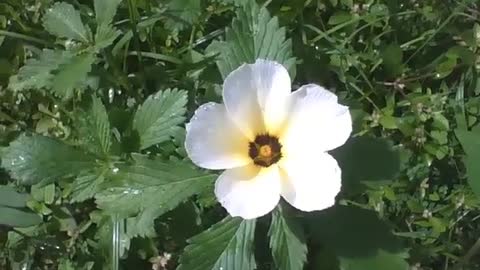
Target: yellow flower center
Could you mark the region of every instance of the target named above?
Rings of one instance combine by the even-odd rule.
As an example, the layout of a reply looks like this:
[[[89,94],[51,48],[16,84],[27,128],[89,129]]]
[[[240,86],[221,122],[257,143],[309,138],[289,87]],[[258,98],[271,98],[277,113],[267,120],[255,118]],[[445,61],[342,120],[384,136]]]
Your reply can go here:
[[[263,157],[264,158],[269,158],[272,154],[272,150],[270,146],[271,145],[264,145],[259,148],[259,156]]]
[[[282,146],[279,142],[277,137],[266,134],[257,135],[254,141],[249,143],[248,153],[250,157],[256,165],[264,167],[268,167],[276,163],[281,159],[282,155],[281,150]]]

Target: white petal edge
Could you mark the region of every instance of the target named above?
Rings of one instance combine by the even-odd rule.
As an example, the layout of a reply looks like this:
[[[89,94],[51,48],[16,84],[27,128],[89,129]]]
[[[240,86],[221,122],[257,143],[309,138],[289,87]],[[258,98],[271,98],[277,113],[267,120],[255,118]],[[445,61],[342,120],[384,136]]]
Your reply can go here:
[[[316,151],[325,152],[336,148],[344,144],[349,137],[352,131],[352,122],[350,113],[348,107],[338,103],[338,100],[336,95],[322,87],[314,84],[309,84],[301,87],[291,95],[291,106],[289,119],[287,120],[286,127],[280,137],[281,142],[287,155],[291,152],[297,152],[302,153],[306,151]]]
[[[281,126],[288,112],[287,102],[288,102],[291,89],[291,81],[287,70],[279,63],[272,61],[259,59],[253,64],[245,64],[230,73],[225,80],[223,86],[223,97],[224,103],[230,116],[240,129],[253,141],[256,135],[264,132],[275,133]]]
[[[248,140],[244,135],[234,124],[228,116],[224,105],[211,102],[202,105],[195,111],[194,115],[186,126],[186,133],[185,148],[189,157],[193,163],[200,167],[212,170],[233,168],[246,165],[252,162],[248,155]]]
[[[341,170],[333,157],[326,153],[321,153],[316,155],[309,155],[306,157],[291,158],[283,160],[280,168],[282,179],[282,197],[289,203],[297,209],[308,212],[312,211],[325,209],[334,205],[336,195],[341,191]]]
[[[273,210],[278,203],[280,198],[280,174],[277,166],[273,165],[267,168],[261,168],[255,165],[247,165],[247,166],[226,170],[220,175],[215,184],[215,194],[218,200],[231,216],[235,217],[238,216],[244,219],[251,219],[263,216]]]

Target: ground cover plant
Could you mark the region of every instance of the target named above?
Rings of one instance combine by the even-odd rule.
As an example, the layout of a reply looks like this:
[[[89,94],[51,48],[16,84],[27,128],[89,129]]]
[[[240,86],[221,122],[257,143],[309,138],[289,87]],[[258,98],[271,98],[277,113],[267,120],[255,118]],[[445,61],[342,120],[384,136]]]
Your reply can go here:
[[[217,269],[423,270],[480,269],[480,128],[478,122],[480,103],[480,6],[476,0],[266,0],[2,0],[0,8],[0,269],[155,269],[204,270]],[[349,114],[353,125],[347,141],[324,150],[336,160],[341,171],[341,189],[326,193],[322,188],[307,191],[336,198],[333,206],[310,210],[284,194],[272,211],[237,212],[216,192],[215,183],[222,171],[200,162],[189,148],[189,136],[200,107],[209,102],[223,103],[224,81],[242,65],[258,63],[259,59],[278,67],[291,81],[292,91],[306,84],[318,84],[333,92]],[[300,117],[315,131],[304,144],[308,146],[323,140],[323,114]],[[276,146],[271,141],[257,145],[255,157],[270,157]],[[247,99],[248,89],[239,83],[237,102]],[[304,163],[326,153],[305,150]],[[335,123],[328,132],[339,139]],[[253,197],[245,196],[245,204],[254,205]]]

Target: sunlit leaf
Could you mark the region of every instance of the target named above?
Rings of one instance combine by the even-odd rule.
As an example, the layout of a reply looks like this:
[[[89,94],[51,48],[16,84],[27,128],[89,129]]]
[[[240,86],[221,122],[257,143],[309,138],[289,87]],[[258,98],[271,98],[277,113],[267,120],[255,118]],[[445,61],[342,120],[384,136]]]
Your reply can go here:
[[[480,196],[480,167],[477,162],[480,160],[480,130],[476,129],[469,131],[464,129],[458,128],[454,131],[463,148],[466,154],[465,159],[465,164],[467,172],[468,178],[468,182],[473,190],[477,196]]]
[[[36,214],[29,211],[25,211],[20,209],[0,206],[0,224],[13,227],[27,227],[39,224],[42,220],[41,217]]]
[[[83,87],[88,73],[91,69],[91,66],[95,60],[95,56],[90,53],[87,53],[72,57],[70,60],[63,63],[59,66],[59,71],[55,76],[52,83],[52,90],[57,96],[65,98],[69,98],[73,96],[73,90],[77,88]]]
[[[84,145],[90,152],[98,154],[102,156],[107,156],[111,145],[111,133],[109,120],[106,109],[100,98],[93,96],[92,99],[92,105],[88,111],[79,115],[78,119],[80,138],[84,143]]]
[[[182,162],[164,161],[157,159],[152,160],[140,155],[134,155],[134,164],[120,166],[112,171],[112,178],[121,180],[124,184],[121,186],[110,188],[96,195],[96,201],[100,208],[107,210],[110,213],[115,213],[122,217],[130,217],[129,222],[136,225],[129,232],[132,236],[150,234],[153,227],[153,220],[164,213],[174,208],[179,204],[195,194],[199,193],[212,182],[215,176],[198,170],[188,164]]]
[[[51,138],[38,135],[26,136],[28,135],[21,135],[6,148],[1,161],[2,167],[9,171],[12,177],[23,184],[34,184],[40,182],[44,184],[58,180],[66,176],[70,176],[92,168],[95,164],[95,160],[73,147]]]
[[[285,66],[289,71],[292,78],[294,78],[296,73],[295,64],[295,58],[292,57],[292,47],[291,40],[286,39],[286,33],[285,28],[279,27],[279,23],[277,17],[271,18],[266,8],[261,8],[253,2],[238,10],[237,16],[233,21],[231,27],[226,29],[225,41],[213,41],[206,51],[213,54],[218,54],[216,63],[220,72],[224,78],[232,71],[245,63],[253,63],[257,59],[265,59],[277,61]]]
[[[175,133],[178,128],[178,125],[183,122],[185,118],[184,115],[186,110],[185,106],[187,101],[187,96],[185,91],[174,89],[168,89],[164,91],[160,91],[153,95],[149,96],[145,102],[140,106],[135,114],[133,122],[133,127],[138,133],[140,137],[141,148],[144,149],[154,144],[157,144],[167,140]]]
[[[43,18],[43,25],[48,32],[59,37],[77,40],[85,43],[89,42],[89,35],[87,29],[84,25],[81,19],[80,14],[73,6],[67,3],[63,2],[58,2],[48,9]]]
[[[256,265],[253,250],[253,245],[255,226],[255,220],[244,220],[237,218],[226,217],[225,219],[203,232],[190,239],[188,245],[180,258],[180,264],[176,270],[215,270],[219,269],[244,270],[248,270],[255,269]]]
[[[307,247],[305,240],[303,229],[297,222],[294,217],[288,216],[284,209],[278,208],[273,212],[269,233],[270,244],[274,261],[278,269],[283,270],[299,270],[303,269],[307,254]]]

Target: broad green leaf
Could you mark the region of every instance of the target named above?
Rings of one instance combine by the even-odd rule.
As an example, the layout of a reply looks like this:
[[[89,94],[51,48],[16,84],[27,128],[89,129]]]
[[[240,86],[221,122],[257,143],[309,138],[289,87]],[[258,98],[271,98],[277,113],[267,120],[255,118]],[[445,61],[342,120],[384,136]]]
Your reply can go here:
[[[466,170],[467,170],[468,181],[472,189],[477,196],[480,196],[480,167],[477,162],[480,160],[480,129],[475,129],[471,131],[466,131],[468,130],[458,128],[454,131],[463,148],[466,154],[465,161]]]
[[[202,9],[201,5],[201,1],[195,0],[170,0],[167,5],[167,10],[168,18],[165,23],[165,25],[168,29],[175,30],[181,30],[185,27],[194,24],[198,19],[201,14]]]
[[[398,253],[392,253],[381,250],[375,254],[370,256],[360,257],[341,257],[339,258],[341,270],[387,270],[406,270],[410,269],[409,265],[405,259],[407,257],[406,254]]]
[[[390,45],[383,49],[381,54],[383,62],[383,65],[388,76],[393,77],[400,76],[403,71],[403,67],[402,63],[403,59],[403,52],[400,46],[396,44],[390,44]]]
[[[176,270],[216,270],[221,269],[228,270],[253,270],[256,266],[253,250],[253,244],[255,228],[255,220],[243,220],[239,218],[226,217],[225,219],[203,232],[195,236],[188,241],[189,245],[185,249],[179,260],[180,264]]]
[[[342,184],[353,192],[358,191],[362,186],[361,182],[379,181],[392,180],[400,169],[400,160],[399,153],[393,149],[389,142],[384,139],[363,136],[349,139],[344,145],[334,150],[332,153],[337,160],[342,170]]]
[[[100,98],[93,96],[92,99],[92,104],[89,110],[85,113],[80,114],[78,118],[80,138],[84,143],[85,146],[90,152],[98,154],[102,156],[108,156],[111,143],[111,133],[109,120],[106,109]]]
[[[256,59],[264,59],[273,60],[282,64],[288,69],[291,77],[294,78],[296,73],[295,64],[295,58],[292,57],[292,47],[291,40],[286,39],[286,33],[285,28],[279,26],[277,17],[271,18],[266,8],[261,8],[252,1],[239,10],[236,17],[233,21],[231,27],[226,29],[225,41],[213,41],[206,51],[213,54],[218,54],[216,63],[220,72],[224,78],[232,71],[245,63],[254,63]]]
[[[0,206],[0,224],[13,227],[27,227],[31,226],[36,225],[42,222],[41,217],[36,214],[19,209]]]
[[[26,207],[26,202],[29,196],[28,194],[18,193],[13,187],[7,186],[0,186],[0,207],[3,206],[18,208]]]
[[[211,182],[216,176],[198,170],[191,166],[180,161],[163,161],[159,159],[152,160],[140,155],[134,155],[134,163],[114,168],[111,178],[121,180],[124,184],[121,186],[110,188],[96,195],[96,201],[99,207],[111,213],[118,214],[121,218],[131,217],[128,223],[137,225],[129,227],[129,236],[141,235],[150,234],[153,228],[153,220],[159,216],[172,209],[193,195],[201,192],[205,187],[210,185]]]
[[[20,91],[30,89],[35,89],[50,88],[54,75],[51,73],[58,68],[60,64],[72,57],[72,55],[65,51],[44,49],[41,53],[38,59],[32,58],[27,60],[24,66],[20,68],[18,74],[10,77],[9,88],[15,91]]]
[[[73,57],[59,66],[59,71],[55,76],[52,83],[52,90],[57,96],[65,98],[69,98],[73,96],[74,89],[78,88],[83,86],[88,74],[91,70],[91,66],[95,60],[95,56],[90,53],[86,53]]]
[[[81,202],[94,197],[98,193],[100,192],[100,187],[104,180],[103,174],[87,173],[89,174],[82,175],[76,178],[72,183],[72,189],[70,197],[71,197],[71,202]]]
[[[168,89],[164,91],[160,91],[153,95],[149,96],[145,102],[140,106],[135,114],[133,121],[133,126],[140,136],[141,149],[149,148],[149,146],[163,142],[169,139],[176,131],[185,118],[184,116],[186,109],[187,96],[185,91],[174,89]]]
[[[96,18],[96,21],[98,25],[108,25],[112,22],[113,18],[115,15],[118,7],[122,0],[95,0],[94,2],[94,6]]]
[[[58,180],[62,177],[73,175],[92,168],[95,164],[95,160],[73,147],[65,144],[59,141],[48,137],[37,135],[28,136],[24,134],[11,143],[5,150],[2,157],[2,167],[9,171],[12,177],[23,184],[34,184],[40,182],[44,184]]]
[[[277,208],[272,215],[271,225],[269,230],[270,244],[272,251],[273,259],[278,270],[299,270],[303,269],[304,264],[306,261],[307,252],[308,252],[305,240],[303,229],[293,217],[288,216],[283,209]]]
[[[87,43],[89,42],[89,35],[87,29],[84,25],[81,19],[80,14],[73,6],[67,3],[63,2],[56,2],[52,7],[48,9],[43,18],[43,25],[48,32],[59,37],[63,38],[72,39],[80,41]]]
[[[313,241],[320,243],[335,252],[338,257],[358,257],[375,255],[378,250],[383,250],[391,252],[396,252],[403,251],[399,239],[392,234],[388,225],[379,219],[375,212],[355,207],[337,205],[320,212],[312,213],[307,216],[307,222]]]
[[[110,25],[108,25],[102,24],[97,27],[97,30],[95,34],[95,46],[96,50],[99,50],[107,47],[111,45],[114,41],[121,33],[120,31],[114,28]]]

